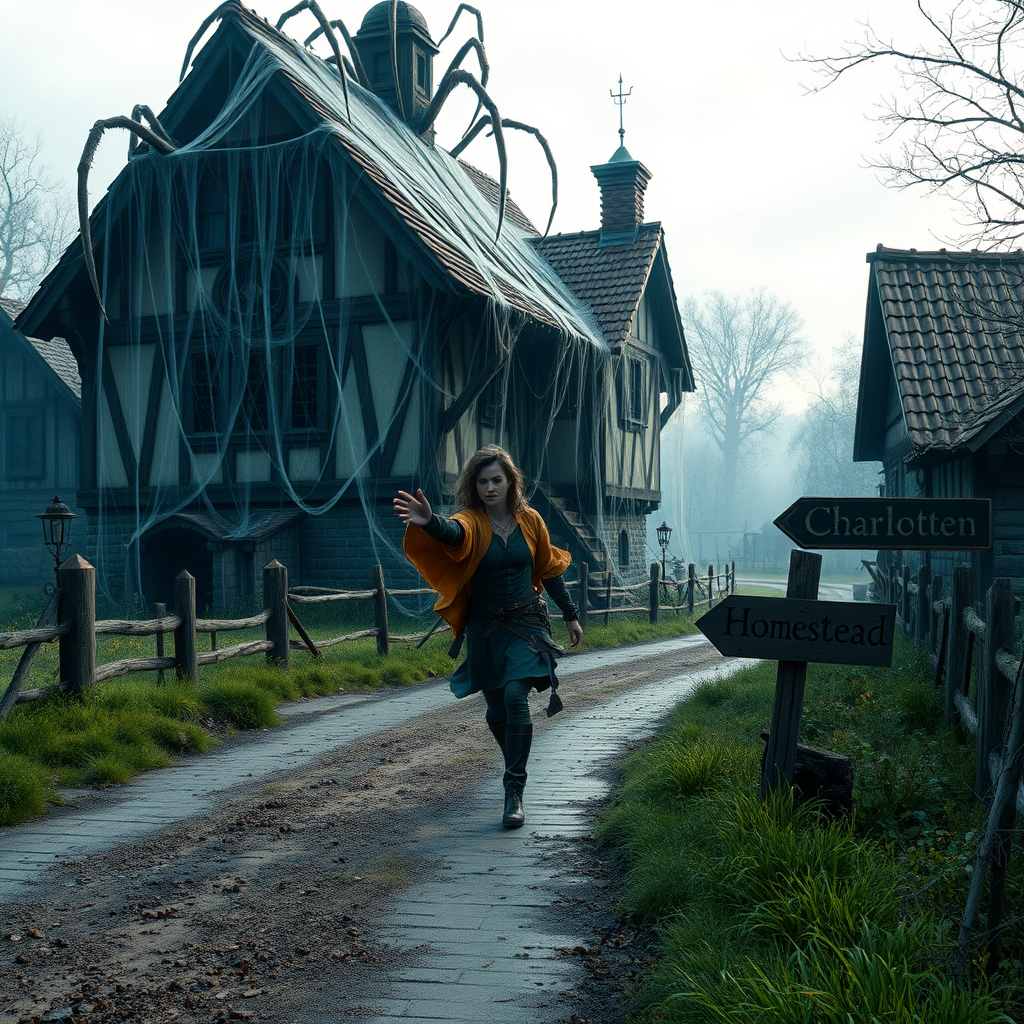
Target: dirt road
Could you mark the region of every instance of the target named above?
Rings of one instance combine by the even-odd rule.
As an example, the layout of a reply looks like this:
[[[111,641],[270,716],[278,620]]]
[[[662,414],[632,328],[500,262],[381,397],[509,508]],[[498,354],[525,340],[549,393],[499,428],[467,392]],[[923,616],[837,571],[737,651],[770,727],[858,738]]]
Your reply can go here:
[[[498,752],[482,721],[482,700],[441,700],[440,683],[421,684],[425,695],[439,689],[437,707],[328,750],[300,766],[254,776],[217,794],[210,809],[143,837],[49,869],[34,883],[11,892],[0,911],[0,1020],[313,1022],[343,1020],[592,1022],[621,1019],[621,992],[638,960],[613,911],[606,866],[589,843],[589,823],[615,757],[656,727],[657,720],[702,670],[723,670],[721,658],[705,641],[685,639],[566,659],[562,676],[566,711],[548,720],[543,696],[534,705],[537,738],[527,795],[528,827],[516,833],[501,830]],[[260,747],[282,732],[301,739],[328,712],[348,719],[372,709],[380,723],[407,691],[396,691],[347,708],[314,702],[292,706],[288,725],[266,734],[240,736],[202,759],[205,766],[241,751],[257,764]],[[78,822],[123,791],[107,791],[72,809],[57,809],[48,823]]]

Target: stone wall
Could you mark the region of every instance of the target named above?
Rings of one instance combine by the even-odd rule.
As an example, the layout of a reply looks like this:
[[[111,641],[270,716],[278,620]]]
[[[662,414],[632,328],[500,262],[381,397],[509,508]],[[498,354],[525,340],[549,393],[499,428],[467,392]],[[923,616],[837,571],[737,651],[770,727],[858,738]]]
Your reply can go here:
[[[612,566],[623,585],[637,584],[649,578],[651,558],[646,550],[646,516],[631,509],[628,504],[624,503],[617,508],[605,513],[602,520],[598,526],[601,538],[605,545],[610,557]],[[629,544],[629,564],[625,568],[619,565],[620,536],[625,530]]]

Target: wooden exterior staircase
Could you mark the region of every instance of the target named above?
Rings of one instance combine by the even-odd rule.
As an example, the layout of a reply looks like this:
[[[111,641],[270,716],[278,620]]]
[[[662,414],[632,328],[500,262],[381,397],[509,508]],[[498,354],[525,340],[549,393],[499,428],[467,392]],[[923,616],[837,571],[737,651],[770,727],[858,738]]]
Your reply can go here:
[[[569,549],[574,559],[587,561],[591,573],[607,573],[612,567],[607,551],[587,519],[580,511],[569,507],[565,499],[549,484],[539,483],[535,495],[547,508],[541,510],[553,532],[566,534],[570,538]]]

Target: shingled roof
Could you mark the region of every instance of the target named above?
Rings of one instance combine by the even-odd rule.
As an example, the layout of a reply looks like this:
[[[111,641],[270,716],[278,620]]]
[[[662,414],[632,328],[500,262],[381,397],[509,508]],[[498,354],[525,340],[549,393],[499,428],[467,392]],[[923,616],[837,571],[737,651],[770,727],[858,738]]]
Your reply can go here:
[[[54,338],[48,341],[32,338],[26,338],[35,351],[55,374],[80,405],[82,388],[78,365],[65,339],[61,338]],[[13,321],[27,305],[23,302],[6,297],[0,297],[0,308]],[[18,332],[18,337],[25,337]]]
[[[975,449],[1024,407],[1024,253],[924,252],[880,248],[866,257],[872,268],[857,430],[858,444],[876,448],[886,428],[878,397],[870,392],[877,389],[884,354],[892,366],[913,457]]]
[[[591,309],[609,346],[620,345],[629,333],[663,237],[661,223],[654,222],[638,226],[636,238],[630,243],[602,246],[600,230],[532,239],[535,248],[550,264],[577,297]]]

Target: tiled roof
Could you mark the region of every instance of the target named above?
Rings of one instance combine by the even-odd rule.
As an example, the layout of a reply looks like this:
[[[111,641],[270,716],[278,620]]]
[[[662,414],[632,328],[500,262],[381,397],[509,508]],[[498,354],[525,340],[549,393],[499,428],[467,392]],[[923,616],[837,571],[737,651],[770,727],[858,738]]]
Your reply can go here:
[[[5,297],[0,297],[0,306],[13,321],[17,316],[25,307],[26,303],[16,299]]]
[[[67,386],[77,399],[81,400],[82,392],[82,384],[77,362],[66,340],[62,338],[54,338],[48,341],[36,339],[29,339],[31,343]]]
[[[629,332],[663,236],[660,222],[640,225],[635,241],[614,245],[600,246],[601,231],[593,231],[536,238],[532,240],[534,246],[577,297],[590,308],[610,346],[622,343]]]
[[[496,212],[499,206],[500,189],[497,181],[484,172],[460,159],[458,162],[479,192],[485,197]],[[505,215],[507,219],[525,233],[532,235],[540,235],[539,231],[522,210],[517,205],[506,189],[506,204]]]
[[[971,447],[976,437],[1013,412],[1024,391],[1024,253],[926,252],[880,249],[869,256],[909,437],[918,452]]]
[[[81,379],[77,362],[64,338],[54,338],[48,341],[31,338],[27,339],[80,403],[82,391]],[[26,307],[26,303],[6,297],[0,297],[0,307],[12,320]]]

